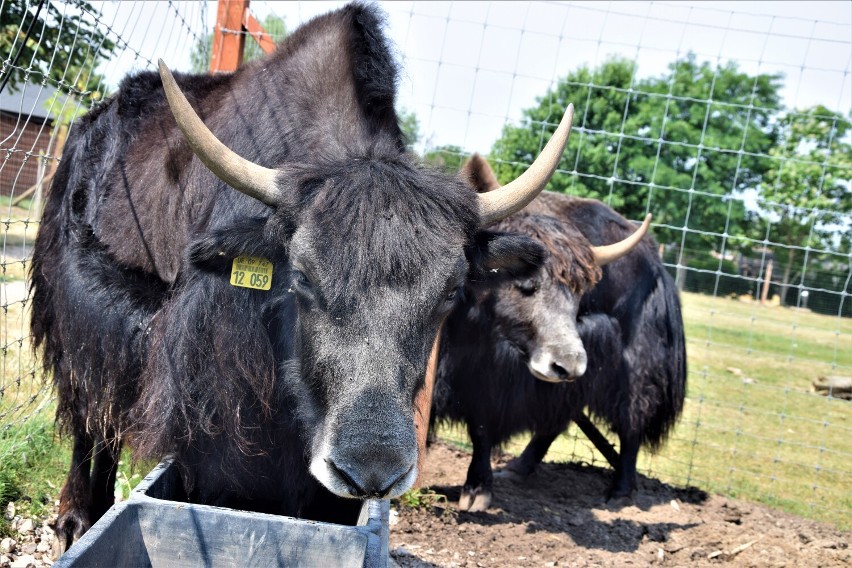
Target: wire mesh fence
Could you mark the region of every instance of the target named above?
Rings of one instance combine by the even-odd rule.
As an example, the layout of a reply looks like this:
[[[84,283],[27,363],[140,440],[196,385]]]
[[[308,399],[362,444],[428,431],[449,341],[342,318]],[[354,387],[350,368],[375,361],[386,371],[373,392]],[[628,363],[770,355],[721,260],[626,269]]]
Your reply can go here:
[[[575,129],[550,189],[601,199],[633,220],[652,212],[661,256],[682,289],[689,358],[689,388],[685,413],[671,440],[659,454],[641,456],[643,474],[759,500],[802,514],[848,526],[852,521],[852,406],[842,380],[827,386],[828,377],[852,377],[852,114],[852,11],[846,3],[810,3],[806,17],[785,4],[686,4],[659,2],[405,3],[387,3],[388,27],[404,68],[398,107],[414,150],[435,166],[453,170],[472,152],[486,153],[502,180],[517,174],[537,155],[569,101],[575,103]],[[71,122],[116,90],[125,73],[153,69],[160,56],[177,70],[205,72],[211,55],[216,3],[1,0],[0,189],[3,216],[0,426],[10,438],[21,425],[52,413],[52,393],[39,372],[28,345],[26,276],[42,200]],[[253,2],[250,10],[276,42],[311,17],[341,4]],[[573,427],[553,447],[547,459],[606,462]],[[247,38],[246,59],[263,55],[252,39]],[[463,442],[464,433],[448,430],[445,435]]]

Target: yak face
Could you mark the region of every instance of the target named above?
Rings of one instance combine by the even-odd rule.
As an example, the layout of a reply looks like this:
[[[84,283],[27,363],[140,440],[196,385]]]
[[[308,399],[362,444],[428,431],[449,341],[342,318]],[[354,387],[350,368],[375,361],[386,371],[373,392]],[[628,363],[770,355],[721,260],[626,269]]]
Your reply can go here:
[[[584,375],[588,358],[577,330],[577,315],[581,296],[599,280],[601,274],[587,240],[579,232],[552,217],[520,213],[498,225],[499,229],[516,231],[532,238],[543,245],[547,253],[546,261],[531,277],[515,279],[493,290],[496,332],[521,355],[533,375],[538,379],[550,382],[570,381]]]
[[[578,307],[578,298],[550,279],[545,270],[541,270],[534,277],[514,282],[508,292],[498,301],[499,327],[508,331],[513,345],[517,346],[523,355],[529,370],[536,378],[549,382],[560,382],[573,380],[585,373],[587,361],[585,350],[576,329],[576,318]]]
[[[548,215],[532,215],[522,211],[498,223],[496,228],[526,235],[543,245],[547,253],[545,262],[529,277],[516,279],[493,289],[479,288],[477,301],[482,302],[489,296],[493,296],[495,324],[495,334],[524,360],[533,376],[541,380],[552,382],[570,381],[586,373],[587,356],[577,330],[577,316],[581,295],[600,279],[601,273],[596,261],[593,247],[579,231]],[[497,190],[500,185],[488,161],[475,153],[463,166],[460,176],[481,195]]]
[[[543,255],[536,243],[520,237],[476,233],[478,213],[470,192],[455,180],[416,168],[405,162],[369,161],[340,168],[332,177],[306,184],[315,195],[304,197],[311,203],[301,217],[288,245],[291,268],[291,291],[298,307],[297,341],[298,375],[289,378],[296,388],[299,412],[309,437],[306,441],[311,474],[338,496],[399,496],[412,485],[417,476],[418,453],[414,427],[414,397],[423,384],[429,355],[437,333],[467,278],[488,275],[493,279],[531,274]]]
[[[651,216],[647,215],[641,227],[629,237],[611,245],[593,246],[583,234],[568,221],[549,215],[536,215],[524,210],[502,220],[494,227],[528,236],[543,246],[547,252],[546,260],[533,277],[518,279],[495,289],[481,288],[477,302],[484,302],[487,296],[493,296],[495,331],[507,345],[514,349],[527,364],[531,373],[538,379],[550,382],[569,381],[584,375],[587,363],[587,356],[577,330],[577,316],[581,297],[599,281],[602,275],[601,267],[626,255],[639,243],[648,229]],[[460,175],[478,194],[488,194],[501,188],[496,176],[487,161],[475,153],[463,166]]]
[[[363,160],[289,169],[289,177],[280,177],[281,195],[293,196],[256,227],[256,235],[223,227],[220,239],[208,239],[203,251],[197,245],[193,257],[198,265],[215,260],[224,249],[226,257],[248,254],[284,259],[283,280],[275,282],[264,310],[295,312],[295,317],[269,315],[265,318],[279,326],[269,332],[285,339],[270,341],[282,351],[274,354],[301,425],[310,473],[333,493],[346,497],[396,497],[411,487],[417,476],[418,449],[414,427],[414,400],[423,383],[429,356],[438,331],[468,282],[486,285],[532,276],[545,258],[543,248],[527,237],[481,230],[476,195],[457,179],[416,166],[405,155],[390,159]],[[229,246],[224,242],[236,234],[243,235]]]

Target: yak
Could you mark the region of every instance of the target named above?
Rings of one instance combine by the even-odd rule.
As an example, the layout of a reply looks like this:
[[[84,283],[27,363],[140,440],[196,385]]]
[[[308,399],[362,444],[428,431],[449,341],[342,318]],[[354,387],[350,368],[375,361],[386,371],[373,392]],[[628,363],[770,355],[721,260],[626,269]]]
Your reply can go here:
[[[520,432],[531,432],[533,437],[520,456],[507,465],[508,474],[523,477],[532,474],[554,440],[573,420],[588,434],[616,469],[609,498],[629,497],[637,487],[636,460],[641,444],[655,449],[664,441],[682,410],[685,393],[686,363],[682,318],[676,288],[660,260],[651,236],[643,237],[651,217],[633,235],[630,223],[602,202],[543,191],[527,208],[496,223],[490,228],[527,235],[547,250],[545,262],[534,274],[471,290],[447,319],[442,334],[433,408],[434,419],[466,424],[474,448],[459,504],[462,510],[479,511],[487,509],[492,499],[493,475],[489,457],[493,448]],[[464,165],[463,174],[482,196],[500,187],[488,163],[476,154]],[[618,456],[585,415],[585,408],[617,433],[621,447]]]
[[[571,109],[533,167],[501,190],[480,197],[454,177],[428,169],[409,153],[394,108],[398,69],[384,34],[384,17],[378,8],[355,3],[312,20],[286,38],[273,54],[226,75],[173,75],[161,60],[159,73],[143,72],[124,78],[116,94],[75,122],[47,199],[32,264],[32,334],[58,394],[57,421],[73,437],[72,464],[60,497],[57,533],[64,548],[82,535],[112,504],[117,460],[124,442],[138,460],[173,455],[191,502],[335,521],[338,513],[369,497],[394,498],[410,488],[418,474],[413,410],[437,333],[464,288],[531,275],[544,259],[542,247],[527,237],[483,229],[529,204],[552,175],[571,129]]]

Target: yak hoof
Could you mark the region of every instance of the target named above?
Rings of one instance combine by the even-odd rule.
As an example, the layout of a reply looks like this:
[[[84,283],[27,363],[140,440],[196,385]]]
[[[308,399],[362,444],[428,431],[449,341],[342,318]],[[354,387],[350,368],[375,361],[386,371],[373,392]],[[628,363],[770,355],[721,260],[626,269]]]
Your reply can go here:
[[[66,552],[69,547],[75,542],[80,539],[91,526],[88,516],[85,512],[78,510],[69,510],[57,519],[55,527],[56,538],[55,542],[58,546],[55,547],[53,551],[57,558]]]
[[[478,486],[472,489],[468,488],[463,488],[459,501],[459,509],[463,511],[474,512],[482,512],[487,510],[491,503],[492,497],[492,493],[490,489],[483,488],[482,486]]]
[[[493,477],[503,480],[508,480],[514,482],[521,482],[525,480],[527,476],[521,474],[507,467],[507,468],[495,472]]]
[[[500,472],[500,477],[514,481],[522,481],[534,473],[536,464],[531,465],[522,458],[513,458]]]
[[[607,505],[616,508],[622,508],[633,504],[634,499],[636,492],[636,487],[617,487],[613,486],[609,491],[607,495]]]
[[[631,500],[636,494],[638,486],[638,481],[636,475],[624,475],[617,471],[613,480],[607,494],[608,501],[611,501],[625,498]]]

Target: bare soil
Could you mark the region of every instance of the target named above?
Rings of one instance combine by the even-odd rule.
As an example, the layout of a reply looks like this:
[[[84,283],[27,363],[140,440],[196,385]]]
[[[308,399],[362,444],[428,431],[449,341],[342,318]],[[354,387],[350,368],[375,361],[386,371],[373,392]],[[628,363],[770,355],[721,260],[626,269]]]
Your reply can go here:
[[[390,545],[392,558],[402,567],[461,566],[625,566],[629,565],[710,566],[718,565],[823,567],[852,566],[851,533],[756,504],[715,495],[693,488],[677,488],[646,477],[640,477],[638,493],[631,502],[606,503],[604,496],[610,480],[611,471],[586,465],[546,463],[527,480],[496,476],[492,507],[485,513],[459,512],[457,505],[470,457],[467,452],[439,443],[432,446],[426,461],[423,484],[449,500],[436,506],[410,507],[395,503]],[[502,469],[511,457],[506,455],[494,458],[495,471]]]

